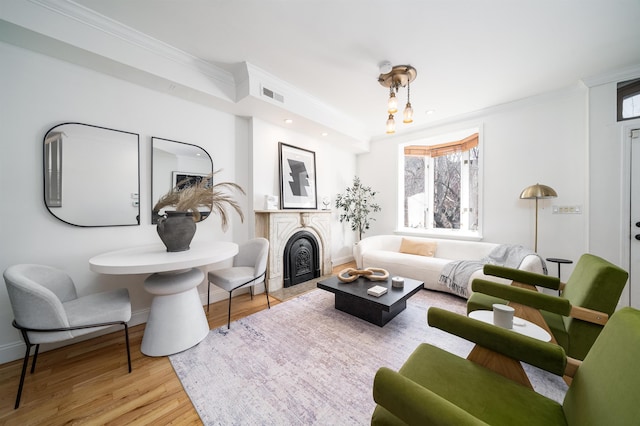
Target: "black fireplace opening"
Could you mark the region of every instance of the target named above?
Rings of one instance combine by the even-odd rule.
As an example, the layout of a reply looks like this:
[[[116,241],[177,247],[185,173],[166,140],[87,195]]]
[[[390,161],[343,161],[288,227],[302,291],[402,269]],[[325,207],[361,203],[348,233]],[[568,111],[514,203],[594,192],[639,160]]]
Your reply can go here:
[[[284,251],[283,285],[285,288],[320,277],[319,246],[318,241],[312,233],[303,230],[298,232],[291,236],[286,245]]]

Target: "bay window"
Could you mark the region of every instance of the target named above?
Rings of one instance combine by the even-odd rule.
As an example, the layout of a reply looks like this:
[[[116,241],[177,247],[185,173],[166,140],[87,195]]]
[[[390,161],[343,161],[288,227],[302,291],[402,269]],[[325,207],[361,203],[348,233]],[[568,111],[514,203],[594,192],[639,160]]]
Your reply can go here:
[[[479,128],[472,129],[413,142],[401,146],[401,155],[403,159],[402,182],[400,202],[400,228],[406,231],[431,232],[456,235],[479,236],[480,212],[479,195],[480,191],[479,136]]]

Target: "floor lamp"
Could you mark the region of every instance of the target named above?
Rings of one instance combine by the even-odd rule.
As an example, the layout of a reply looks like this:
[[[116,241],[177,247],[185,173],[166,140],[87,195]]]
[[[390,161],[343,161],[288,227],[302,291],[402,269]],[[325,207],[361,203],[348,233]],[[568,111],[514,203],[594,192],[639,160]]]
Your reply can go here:
[[[534,250],[537,254],[538,228],[538,200],[548,198],[556,198],[557,194],[555,190],[548,186],[539,184],[529,186],[523,190],[520,195],[520,199],[535,199],[535,241]]]

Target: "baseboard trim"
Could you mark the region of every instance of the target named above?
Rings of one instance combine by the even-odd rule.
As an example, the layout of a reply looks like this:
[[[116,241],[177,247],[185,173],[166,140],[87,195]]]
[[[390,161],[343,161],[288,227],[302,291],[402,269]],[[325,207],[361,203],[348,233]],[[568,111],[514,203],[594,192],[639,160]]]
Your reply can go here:
[[[332,267],[336,267],[336,266],[345,264],[350,263],[355,261],[353,256],[351,255],[352,256],[347,256],[339,258],[332,259]]]

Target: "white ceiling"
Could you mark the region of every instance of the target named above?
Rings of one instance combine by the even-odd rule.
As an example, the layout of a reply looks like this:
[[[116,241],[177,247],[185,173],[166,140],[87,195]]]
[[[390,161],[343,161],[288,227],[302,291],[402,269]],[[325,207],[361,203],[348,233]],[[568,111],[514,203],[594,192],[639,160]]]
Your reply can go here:
[[[582,79],[640,64],[640,0],[257,0],[75,0],[80,4],[143,33],[230,71],[241,62],[249,62],[352,117],[365,125],[371,137],[383,134],[388,93],[377,81],[380,61],[388,60],[395,64],[411,64],[419,74],[411,88],[411,100],[415,113],[414,129],[446,118],[573,85]],[[406,93],[404,89],[399,96],[401,104],[405,102]],[[406,131],[408,125],[398,124],[398,132]]]

